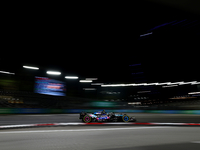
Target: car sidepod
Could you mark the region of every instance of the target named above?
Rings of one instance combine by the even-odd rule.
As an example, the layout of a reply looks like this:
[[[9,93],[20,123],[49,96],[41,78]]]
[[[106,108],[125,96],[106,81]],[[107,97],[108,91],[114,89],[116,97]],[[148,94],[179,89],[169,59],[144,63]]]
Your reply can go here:
[[[136,118],[134,117],[130,117],[130,122],[136,122]]]

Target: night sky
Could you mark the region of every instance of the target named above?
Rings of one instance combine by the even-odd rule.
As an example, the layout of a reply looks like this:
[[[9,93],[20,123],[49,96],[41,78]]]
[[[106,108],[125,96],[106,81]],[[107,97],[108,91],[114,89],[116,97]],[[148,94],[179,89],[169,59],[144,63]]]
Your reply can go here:
[[[145,76],[149,82],[164,81],[187,81],[200,80],[199,65],[199,58],[198,54],[199,44],[199,14],[196,10],[186,6],[188,1],[184,1],[185,5],[178,6],[177,4],[172,5],[170,1],[167,5],[146,0],[138,2],[134,4],[93,4],[83,6],[79,5],[67,6],[61,9],[57,7],[34,9],[19,10],[18,13],[6,13],[3,29],[2,54],[0,58],[1,66],[1,70],[16,72],[21,69],[23,65],[37,66],[41,68],[40,71],[53,70],[57,70],[66,75],[76,75],[82,77],[96,77],[105,82],[133,82],[129,65],[134,64],[141,63]],[[149,30],[166,23],[183,21],[182,20],[186,19],[186,23],[172,26],[163,26],[158,29],[151,31]],[[153,34],[142,39],[139,36],[149,32],[153,32]]]

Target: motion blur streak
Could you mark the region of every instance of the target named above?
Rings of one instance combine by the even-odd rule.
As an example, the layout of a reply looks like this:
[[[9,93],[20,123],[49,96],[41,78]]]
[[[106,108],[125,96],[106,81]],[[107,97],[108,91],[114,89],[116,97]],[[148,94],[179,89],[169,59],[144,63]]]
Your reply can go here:
[[[98,78],[86,78],[86,80],[98,80]]]
[[[54,75],[60,75],[61,73],[62,72],[52,71],[47,71],[47,74]]]
[[[82,88],[85,90],[97,90],[94,88]]]
[[[200,94],[200,92],[190,92],[192,93],[187,93],[190,94]]]
[[[152,34],[153,34],[153,32],[149,32],[151,33],[148,33],[140,35],[140,37],[146,36]]]
[[[166,85],[164,84],[168,85],[175,86],[189,84],[193,85],[194,84],[199,84],[199,82],[198,81],[194,81],[188,82],[180,81],[182,82],[171,82],[157,83],[158,82],[154,83],[141,83],[137,84],[133,83],[129,84],[113,84],[101,85],[101,87],[110,87],[125,86],[144,86],[159,85]]]
[[[167,127],[169,126],[165,127],[156,126],[154,127],[140,127],[124,128],[109,128],[93,129],[84,129],[68,130],[45,130],[29,131],[20,131],[4,132],[0,132],[0,134],[4,134],[15,133],[30,133],[45,132],[68,132],[81,131],[79,132],[84,131],[103,131],[107,130],[105,131],[110,130],[108,131],[113,130],[128,130],[132,129],[130,130],[134,129],[132,130],[137,129],[151,129],[166,128],[173,128],[171,127]]]
[[[65,76],[66,79],[78,79],[78,77],[76,76]]]
[[[179,85],[170,85],[168,86],[162,86],[163,88],[170,87],[174,87]]]
[[[80,80],[79,82],[85,83],[83,82],[88,83],[93,82],[90,80]]]
[[[15,73],[8,72],[4,71],[0,71],[0,73],[9,74],[10,74],[14,75]]]
[[[30,69],[39,70],[39,68],[37,67],[27,66],[23,66],[23,68]]]

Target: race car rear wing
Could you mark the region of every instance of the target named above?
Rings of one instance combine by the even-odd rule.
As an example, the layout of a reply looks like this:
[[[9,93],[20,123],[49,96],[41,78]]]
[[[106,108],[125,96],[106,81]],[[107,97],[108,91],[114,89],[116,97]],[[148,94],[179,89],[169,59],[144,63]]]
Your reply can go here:
[[[83,117],[88,113],[84,112],[81,112],[79,118],[79,119],[83,119]]]

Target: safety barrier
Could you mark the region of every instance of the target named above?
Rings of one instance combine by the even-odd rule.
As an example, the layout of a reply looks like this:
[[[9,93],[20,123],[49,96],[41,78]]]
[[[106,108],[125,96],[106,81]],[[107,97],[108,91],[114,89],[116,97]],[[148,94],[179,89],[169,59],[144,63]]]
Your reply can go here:
[[[0,114],[53,114],[70,113],[79,113],[83,111],[88,112],[90,112],[103,111],[99,109],[49,109],[31,108],[0,108]],[[112,110],[106,109],[107,112],[127,113],[154,113],[171,114],[200,114],[200,110],[122,110],[118,109],[116,110]]]

